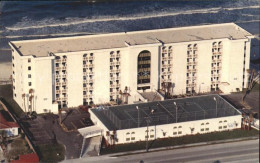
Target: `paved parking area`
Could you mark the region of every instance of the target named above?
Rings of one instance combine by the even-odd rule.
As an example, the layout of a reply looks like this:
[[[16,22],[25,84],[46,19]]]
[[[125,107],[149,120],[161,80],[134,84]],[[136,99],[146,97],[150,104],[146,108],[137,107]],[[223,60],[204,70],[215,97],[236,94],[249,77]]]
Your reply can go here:
[[[86,112],[82,110],[77,109],[74,109],[66,118],[66,115],[62,117],[63,122],[68,123],[68,127],[74,129],[69,132],[66,132],[59,124],[59,117],[58,115],[50,114],[38,115],[36,119],[32,120],[24,120],[20,123],[26,128],[30,138],[35,145],[50,144],[57,142],[64,145],[66,150],[65,155],[67,159],[75,158],[79,158],[81,150],[83,139],[83,138],[80,134],[76,129],[76,128],[80,128],[85,127],[92,124],[91,120],[89,118],[89,113]]]

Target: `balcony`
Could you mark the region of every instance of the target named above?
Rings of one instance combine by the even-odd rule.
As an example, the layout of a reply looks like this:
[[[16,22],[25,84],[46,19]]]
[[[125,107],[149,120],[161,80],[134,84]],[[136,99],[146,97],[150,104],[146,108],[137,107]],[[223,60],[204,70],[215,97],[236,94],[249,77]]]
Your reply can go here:
[[[66,101],[67,99],[67,97],[63,97],[62,100],[62,101]]]
[[[94,58],[95,57],[91,56],[87,58],[90,60],[94,60]]]
[[[93,64],[89,64],[88,67],[90,68],[94,68],[94,65]]]
[[[188,47],[187,50],[188,51],[192,51],[192,47]]]
[[[196,83],[191,83],[187,84],[187,87],[195,87],[196,85]]]
[[[67,60],[68,59],[64,58],[63,57],[62,62],[66,62]]]
[[[216,48],[218,47],[217,44],[215,44],[211,47]]]
[[[172,60],[174,58],[170,56],[170,57],[167,58],[170,60]]]
[[[61,86],[61,83],[60,82],[56,82],[55,85],[57,86]]]
[[[169,49],[168,52],[171,53],[172,53],[172,49]]]
[[[162,61],[167,61],[169,59],[166,57],[162,57]]]
[[[83,61],[87,61],[87,58],[85,57],[83,57]]]
[[[68,90],[64,89],[63,88],[62,93],[67,93],[67,91]]]
[[[59,97],[55,99],[58,101],[61,101],[61,98]]]
[[[55,67],[55,71],[60,71],[61,69],[61,67]]]
[[[66,78],[68,76],[66,74],[62,74],[62,78]]]
[[[171,82],[171,79],[163,79],[160,81],[165,82]]]
[[[198,70],[194,69],[187,69],[187,72],[190,72],[188,73],[192,72],[196,72]]]
[[[62,67],[62,70],[66,70],[66,67]]]
[[[119,52],[117,55],[116,53],[116,57],[119,58],[121,58],[119,57],[121,56]]]
[[[116,87],[120,87],[121,85],[120,84],[116,84]]]
[[[167,53],[167,50],[166,49],[162,49],[162,53]]]
[[[61,59],[55,59],[55,63],[60,63],[61,61]]]
[[[95,81],[92,79],[88,79],[87,83],[93,83]]]
[[[94,89],[93,86],[89,86],[88,88],[89,90],[93,90]]]
[[[193,58],[193,55],[192,54],[188,54],[187,58]]]
[[[186,78],[189,80],[196,80],[197,79],[196,76],[191,76]]]
[[[212,84],[220,84],[220,81],[211,81]]]
[[[88,98],[90,96],[86,95],[83,95],[83,98]]]
[[[110,84],[110,88],[115,88],[117,86],[114,84]]]
[[[120,69],[112,69],[111,72],[114,73],[120,73]]]
[[[61,78],[61,75],[57,74],[55,76],[56,80],[57,78]]]
[[[56,90],[56,94],[60,94],[61,92],[61,90]]]
[[[218,48],[223,48],[223,45],[218,45]]]
[[[88,88],[87,87],[83,87],[83,91],[88,91]]]
[[[198,47],[193,47],[193,50],[198,50]]]
[[[67,82],[62,82],[62,86],[66,86]]]

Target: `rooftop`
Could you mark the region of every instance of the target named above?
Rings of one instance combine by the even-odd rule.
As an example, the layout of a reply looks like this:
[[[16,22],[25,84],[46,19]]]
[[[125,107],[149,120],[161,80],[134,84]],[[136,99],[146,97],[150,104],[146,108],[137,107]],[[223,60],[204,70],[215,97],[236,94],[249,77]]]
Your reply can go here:
[[[238,115],[242,114],[237,110],[230,104],[218,95],[207,95],[203,96],[177,99],[137,104],[127,105],[108,107],[102,107],[96,108],[91,110],[99,119],[109,130],[116,130],[132,128],[138,128],[138,111],[136,107],[138,106],[139,110],[139,127],[145,127],[147,118],[150,121],[148,125],[161,125],[165,124],[176,123],[176,105],[175,107],[174,102],[176,103],[178,111],[177,112],[177,122],[182,122],[223,117]],[[216,116],[216,100],[217,102],[217,111],[218,111]]]
[[[19,127],[17,123],[13,121],[8,112],[2,111],[0,113],[0,129],[5,129],[10,128]]]
[[[233,23],[227,23],[221,24],[206,25],[186,27],[172,28],[151,30],[132,32],[117,33],[105,34],[94,35],[80,36],[68,37],[54,38],[33,40],[19,41],[15,41],[11,42],[21,54],[25,56],[32,55],[37,57],[41,57],[48,56],[49,52],[56,53],[86,51],[105,49],[122,48],[129,46],[151,44],[155,44],[161,42],[166,43],[164,44],[171,43],[198,41],[207,40],[228,38],[232,37],[234,39],[244,39],[252,35],[240,27]]]

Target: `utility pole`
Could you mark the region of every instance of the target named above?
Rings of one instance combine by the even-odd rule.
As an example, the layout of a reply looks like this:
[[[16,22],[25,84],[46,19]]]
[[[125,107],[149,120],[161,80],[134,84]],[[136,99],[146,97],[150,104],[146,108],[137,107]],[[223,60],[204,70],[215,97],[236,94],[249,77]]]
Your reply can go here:
[[[176,102],[174,102],[174,104],[176,107],[176,122],[177,124],[177,119],[178,115],[177,117],[178,113],[177,111],[178,109]]]
[[[214,101],[216,101],[216,118],[217,116],[217,111],[218,113],[217,108],[217,101],[216,97],[214,97]]]
[[[136,108],[138,111],[138,121],[137,119],[138,125],[138,129],[140,126],[140,125],[139,121],[140,123],[139,118],[139,107],[137,105]]]
[[[148,131],[149,124],[149,120],[147,116],[145,119],[147,124],[147,128],[146,133],[147,131],[146,140],[146,152],[148,152],[148,135],[149,129]]]

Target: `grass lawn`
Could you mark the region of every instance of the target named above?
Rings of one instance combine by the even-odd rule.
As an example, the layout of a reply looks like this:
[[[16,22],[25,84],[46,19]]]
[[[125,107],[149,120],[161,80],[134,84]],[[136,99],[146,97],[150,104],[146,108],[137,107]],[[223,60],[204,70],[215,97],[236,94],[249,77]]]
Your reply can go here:
[[[9,147],[8,146],[8,151],[6,155],[6,156],[8,160],[13,159],[19,158],[18,157],[19,155],[33,153],[33,152],[30,148],[26,141],[22,138],[18,138],[13,140],[12,140],[10,144],[8,145]]]
[[[21,117],[24,113],[23,111],[15,101],[14,102],[13,96],[12,85],[8,84],[10,85],[0,85],[0,98],[2,101],[6,106],[9,110],[10,112],[14,113],[17,117]]]
[[[161,147],[174,146],[188,144],[204,142],[220,140],[230,139],[246,137],[255,136],[259,135],[259,131],[253,129],[249,131],[248,131],[237,129],[237,130],[218,132],[204,134],[190,135],[181,137],[171,138],[166,138],[158,139],[154,141],[149,141],[149,148],[157,148]],[[115,145],[114,147],[101,149],[101,155],[104,154],[123,152],[146,149],[146,143],[145,141],[141,141],[139,142],[127,144],[123,144]]]
[[[40,145],[36,147],[36,150],[39,156],[40,162],[58,162],[64,160],[65,156],[65,149],[63,145],[59,144],[50,144],[46,145]]]

